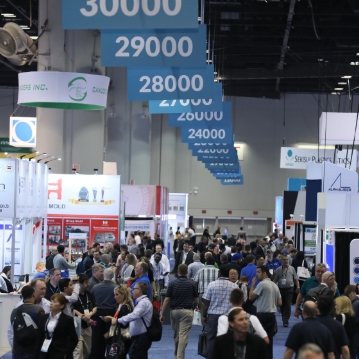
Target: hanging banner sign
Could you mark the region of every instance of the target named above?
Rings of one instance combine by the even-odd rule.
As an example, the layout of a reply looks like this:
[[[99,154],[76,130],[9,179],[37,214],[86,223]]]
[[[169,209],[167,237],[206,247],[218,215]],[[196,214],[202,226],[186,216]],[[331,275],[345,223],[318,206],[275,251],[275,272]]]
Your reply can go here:
[[[202,162],[203,163],[211,163],[215,162],[228,163],[233,163],[237,160],[238,162],[238,158],[229,156],[197,156],[198,161]]]
[[[243,176],[241,176],[237,178],[233,177],[227,178],[223,178],[220,180],[222,185],[242,185],[244,184],[244,180]]]
[[[231,170],[236,171],[238,172],[240,167],[238,163],[238,162],[236,163],[205,163],[205,168],[209,169],[210,170]]]
[[[13,218],[15,214],[15,161],[14,159],[9,159],[0,159],[0,194],[1,198],[0,203],[0,214],[1,218]]]
[[[10,145],[16,147],[27,147],[32,148],[36,147],[36,141],[37,117],[10,117],[9,136]]]
[[[174,29],[116,30],[101,30],[101,65],[114,67],[119,66],[164,66],[168,67],[203,66],[206,64],[206,25],[200,25],[197,29],[178,30]]]
[[[222,111],[216,112],[190,112],[178,114],[169,114],[169,125],[172,126],[190,127],[201,128],[206,128],[210,129],[224,126],[232,128],[231,113],[231,102],[224,102]]]
[[[212,148],[210,149],[206,148],[204,149],[200,148],[191,149],[194,156],[201,156],[205,155],[210,156],[231,156],[232,158],[236,158],[238,157],[236,152],[234,149],[220,148]]]
[[[210,149],[225,149],[232,150],[234,147],[234,142],[232,141],[228,141],[227,143],[223,143],[217,142],[216,143],[212,142],[197,142],[191,143],[193,142],[188,142],[188,148],[191,150],[195,150],[199,149],[203,150]]]
[[[212,174],[216,179],[229,178],[238,178],[242,176],[243,175],[239,172],[240,173],[234,173],[217,172]]]
[[[205,128],[191,127],[187,127],[182,128],[182,142],[185,143],[196,142],[199,140],[203,141],[203,140],[223,142],[226,143],[232,141],[234,136],[233,132],[231,127],[227,127],[223,126],[216,128],[211,128],[213,129]]]
[[[202,67],[128,67],[128,98],[130,101],[141,100],[160,100],[189,99],[187,98],[195,99],[212,98],[214,94],[214,69],[213,65],[209,65]]]
[[[165,28],[198,28],[198,2],[193,0],[155,0],[151,1],[145,0],[114,0],[110,1],[102,0],[62,0],[62,25],[63,29],[120,29]]]
[[[149,110],[150,114],[178,113],[191,112],[203,112],[218,111],[222,111],[222,83],[214,83],[214,94],[212,99],[201,99],[195,100],[191,99],[181,100],[165,100],[149,101]]]
[[[346,150],[340,151],[336,151],[335,160],[334,159],[334,154],[335,150],[325,149],[320,149],[318,158],[318,149],[310,149],[290,147],[281,147],[280,168],[293,169],[307,169],[308,162],[312,162],[321,163],[325,161],[330,162],[337,165],[341,167],[348,167],[346,168],[356,171],[356,166],[357,150],[353,150],[353,159],[351,162],[351,150],[347,152]]]
[[[100,110],[106,108],[107,104],[107,97],[110,78],[105,76],[95,75],[80,73],[60,72],[41,71],[37,72],[24,72],[18,74],[19,85],[18,104],[23,106],[80,110]]]

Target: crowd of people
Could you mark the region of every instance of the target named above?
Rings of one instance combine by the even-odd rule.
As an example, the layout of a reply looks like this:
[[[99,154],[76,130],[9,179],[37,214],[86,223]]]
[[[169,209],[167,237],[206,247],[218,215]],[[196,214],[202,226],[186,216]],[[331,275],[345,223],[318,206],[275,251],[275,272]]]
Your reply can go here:
[[[174,335],[174,359],[184,359],[190,331],[196,314],[201,313],[201,319],[206,331],[206,359],[240,358],[273,358],[273,345],[278,328],[277,317],[279,312],[283,327],[289,329],[283,359],[295,357],[302,359],[317,358],[350,359],[359,354],[359,301],[357,285],[347,285],[342,296],[338,290],[334,273],[327,271],[326,263],[315,264],[310,274],[303,252],[295,249],[292,241],[276,231],[261,239],[247,244],[244,233],[237,236],[221,233],[219,226],[212,239],[207,228],[198,244],[193,229],[177,234],[174,243],[175,259],[172,272],[169,259],[165,254],[163,241],[157,234],[153,240],[139,232],[129,238],[127,244],[119,245],[108,244],[103,251],[97,242],[83,256],[77,264],[77,276],[72,278],[61,278],[61,270],[76,268],[65,260],[63,245],[53,249],[46,262],[46,269],[40,261],[36,266],[37,273],[33,280],[21,290],[22,299],[11,314],[8,333],[14,359],[42,358],[53,359],[61,358],[94,359],[114,357],[136,359],[147,359],[152,342],[149,332],[158,309],[160,322],[164,323],[169,319]],[[5,267],[0,277],[0,287],[3,292],[14,292],[7,284],[11,268]],[[290,322],[293,304],[295,304],[295,323]]]

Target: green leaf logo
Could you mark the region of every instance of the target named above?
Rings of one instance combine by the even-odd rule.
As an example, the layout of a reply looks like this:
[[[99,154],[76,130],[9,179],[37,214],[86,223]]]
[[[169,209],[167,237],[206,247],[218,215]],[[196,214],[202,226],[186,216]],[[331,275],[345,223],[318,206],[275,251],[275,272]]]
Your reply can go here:
[[[83,77],[77,77],[73,79],[68,83],[69,92],[69,96],[73,101],[80,102],[84,100],[86,98],[87,94],[87,82],[85,78]]]

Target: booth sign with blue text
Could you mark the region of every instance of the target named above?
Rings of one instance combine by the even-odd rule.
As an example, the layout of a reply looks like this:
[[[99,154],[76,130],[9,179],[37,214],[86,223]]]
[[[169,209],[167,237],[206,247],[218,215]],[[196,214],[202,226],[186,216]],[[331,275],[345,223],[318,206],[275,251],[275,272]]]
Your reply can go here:
[[[156,28],[198,28],[198,1],[192,0],[110,0],[62,0],[62,25],[63,29],[133,29]]]
[[[127,66],[164,66],[168,67],[205,66],[206,62],[206,25],[201,25],[196,29],[162,29],[128,30],[101,30],[101,65],[106,67]]]
[[[33,148],[36,147],[36,139],[37,119],[34,117],[10,117],[10,124],[9,143],[11,146],[20,147],[29,147]]]

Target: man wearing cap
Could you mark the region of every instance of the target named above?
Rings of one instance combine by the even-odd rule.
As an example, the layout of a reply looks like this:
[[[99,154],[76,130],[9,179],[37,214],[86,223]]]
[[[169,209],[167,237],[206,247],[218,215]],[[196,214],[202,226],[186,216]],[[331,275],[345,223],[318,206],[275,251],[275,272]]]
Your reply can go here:
[[[239,262],[241,262],[243,258],[242,254],[240,253],[234,253],[231,258],[231,262],[224,264],[222,266],[230,269],[234,269],[237,270],[239,276],[241,271],[241,267],[239,264]]]
[[[273,254],[271,250],[268,250],[266,254],[266,260],[264,264],[269,268],[271,275],[282,265],[282,262],[278,259],[273,257]]]

